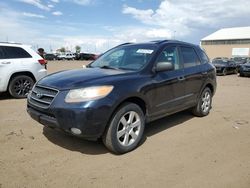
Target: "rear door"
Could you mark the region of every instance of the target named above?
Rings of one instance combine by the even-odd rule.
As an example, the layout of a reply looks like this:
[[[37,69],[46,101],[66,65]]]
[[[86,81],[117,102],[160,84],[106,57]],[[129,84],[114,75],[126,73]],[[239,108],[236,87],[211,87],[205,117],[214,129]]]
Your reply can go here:
[[[183,64],[184,68],[185,89],[185,101],[183,101],[183,105],[186,106],[191,106],[195,104],[196,104],[198,96],[200,92],[203,83],[204,77],[207,73],[207,72],[202,70],[202,64],[200,59],[194,47],[186,45],[187,46],[184,45],[179,47],[180,48],[181,60]]]

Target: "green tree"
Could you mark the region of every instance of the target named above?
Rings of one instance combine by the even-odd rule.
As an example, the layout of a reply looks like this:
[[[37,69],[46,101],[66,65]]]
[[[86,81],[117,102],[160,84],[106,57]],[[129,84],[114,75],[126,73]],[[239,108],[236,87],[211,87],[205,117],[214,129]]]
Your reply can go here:
[[[77,45],[78,46],[75,46],[76,53],[80,53],[81,49],[81,47]]]
[[[60,50],[60,52],[65,53],[66,50],[65,47],[61,47]]]

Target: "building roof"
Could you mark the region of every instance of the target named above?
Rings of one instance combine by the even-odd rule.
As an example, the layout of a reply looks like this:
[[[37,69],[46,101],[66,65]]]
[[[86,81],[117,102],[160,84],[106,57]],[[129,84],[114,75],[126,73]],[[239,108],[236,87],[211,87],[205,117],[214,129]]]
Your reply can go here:
[[[200,40],[203,41],[220,40],[228,40],[245,39],[250,39],[250,26],[248,27],[242,27],[228,28],[224,28],[217,31],[207,36]]]

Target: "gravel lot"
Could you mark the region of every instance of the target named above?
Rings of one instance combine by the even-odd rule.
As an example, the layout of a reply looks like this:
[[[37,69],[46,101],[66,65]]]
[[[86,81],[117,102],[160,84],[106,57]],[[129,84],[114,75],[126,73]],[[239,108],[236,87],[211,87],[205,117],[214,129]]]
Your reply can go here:
[[[13,99],[6,94],[0,94],[0,188],[11,187],[62,187],[168,187],[181,188],[185,187],[196,188],[204,188],[208,187],[215,188],[250,188],[250,78],[242,78],[235,75],[217,77],[218,83],[217,92],[213,100],[213,108],[209,116],[202,118],[194,117],[187,111],[175,114],[147,125],[145,132],[145,137],[140,147],[130,153],[118,156],[111,153],[99,142],[92,142],[69,136],[45,128],[30,118],[26,112],[26,99],[19,100]],[[60,61],[58,62],[49,62],[48,69],[50,73],[61,70],[79,68],[88,62],[70,61],[66,62]]]

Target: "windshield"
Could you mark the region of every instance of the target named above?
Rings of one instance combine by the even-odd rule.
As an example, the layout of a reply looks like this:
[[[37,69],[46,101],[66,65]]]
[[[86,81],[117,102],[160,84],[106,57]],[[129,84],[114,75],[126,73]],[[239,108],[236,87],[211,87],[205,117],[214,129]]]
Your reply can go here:
[[[90,63],[90,67],[108,68],[113,69],[122,69],[136,71],[141,69],[146,65],[147,65],[150,60],[152,57],[153,53],[155,50],[155,46],[153,45],[130,45],[126,46],[120,46],[111,50],[104,54],[91,64]]]

